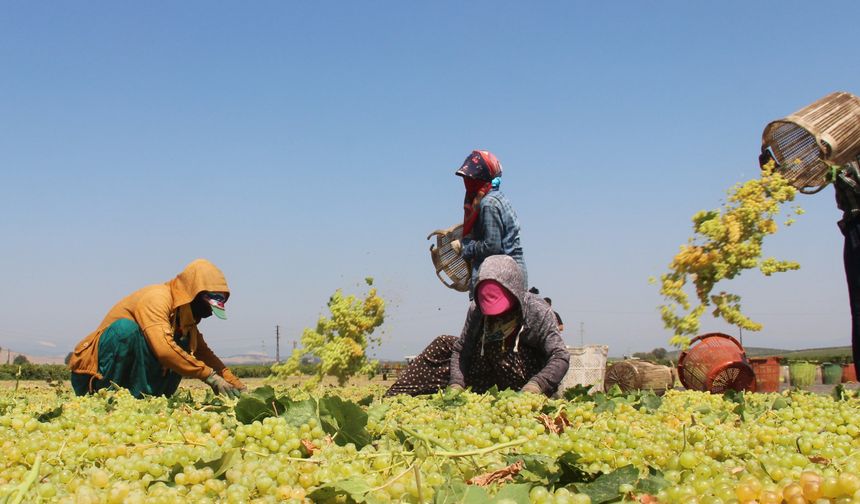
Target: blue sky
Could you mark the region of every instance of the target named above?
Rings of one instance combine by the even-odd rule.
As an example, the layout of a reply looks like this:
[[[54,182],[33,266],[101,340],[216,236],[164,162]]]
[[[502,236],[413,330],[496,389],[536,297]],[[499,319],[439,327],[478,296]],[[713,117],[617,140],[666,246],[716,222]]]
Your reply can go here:
[[[662,300],[647,277],[659,275],[691,231],[690,218],[697,210],[718,207],[730,185],[757,176],[756,158],[764,126],[837,89],[860,94],[860,59],[852,39],[860,9],[857,2],[829,2],[812,10],[808,2],[252,2],[10,2],[0,5],[0,279],[0,346],[34,354],[64,354],[92,329],[117,300],[144,285],[167,281],[197,256],[210,259],[223,269],[232,288],[228,321],[206,319],[200,329],[220,356],[274,350],[274,325],[282,326],[282,353],[321,312],[335,288],[361,294],[364,276],[372,276],[389,305],[379,357],[394,358],[418,352],[438,334],[460,334],[468,298],[439,284],[429,259],[427,233],[462,220],[462,182],[452,174],[472,148],[490,149],[505,168],[502,186],[519,214],[530,281],[550,297],[566,322],[566,341],[607,344],[612,355],[669,345],[656,308]],[[760,334],[744,333],[746,344],[787,348],[850,344],[850,329],[837,212],[831,189],[798,199],[808,213],[766,243],[766,253],[801,262],[802,270],[766,278],[753,271],[722,287],[742,295],[746,311],[766,326]],[[738,331],[706,318],[702,330]]]

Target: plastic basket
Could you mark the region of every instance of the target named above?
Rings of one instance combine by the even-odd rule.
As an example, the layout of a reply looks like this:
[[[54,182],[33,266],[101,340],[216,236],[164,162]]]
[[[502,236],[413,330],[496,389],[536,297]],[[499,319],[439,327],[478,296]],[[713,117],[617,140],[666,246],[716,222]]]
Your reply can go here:
[[[829,363],[822,364],[823,382],[825,384],[837,384],[841,383],[842,379],[842,368],[841,364]]]
[[[720,393],[730,389],[739,391],[748,389],[756,378],[748,362],[743,348],[735,338],[721,333],[709,333],[695,337],[692,341],[689,348],[679,355],[678,370],[680,381],[687,389]]]
[[[857,378],[856,373],[855,364],[852,363],[843,365],[842,376],[842,383],[853,382],[857,382]]]
[[[766,357],[764,358],[750,358],[750,364],[755,374],[755,384],[754,391],[761,392],[779,392],[780,376],[781,370],[778,357]]]
[[[468,291],[470,287],[471,275],[471,268],[468,262],[450,246],[453,241],[462,239],[462,224],[443,230],[437,230],[430,233],[427,238],[428,240],[436,235],[436,244],[430,244],[430,254],[437,276],[446,287],[462,292]],[[448,278],[443,278],[442,273]]]
[[[570,355],[569,368],[559,386],[556,396],[561,398],[564,390],[578,385],[591,386],[591,392],[598,392],[603,390],[608,350],[608,345],[587,345],[583,347],[566,347]]]
[[[795,387],[806,387],[812,385],[815,380],[816,364],[800,361],[798,362],[789,363],[789,369],[791,385]]]
[[[860,150],[860,98],[846,92],[834,92],[784,118],[769,123],[763,131],[762,140],[762,150],[769,150],[779,165],[778,170],[790,183],[803,192],[811,193],[819,190],[827,184],[826,176],[829,170],[829,164],[839,165],[853,160]]]

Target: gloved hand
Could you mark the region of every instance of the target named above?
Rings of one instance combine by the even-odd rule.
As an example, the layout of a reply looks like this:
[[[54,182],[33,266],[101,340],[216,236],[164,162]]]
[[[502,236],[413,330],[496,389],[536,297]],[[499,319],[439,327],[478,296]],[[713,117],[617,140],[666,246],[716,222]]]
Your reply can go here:
[[[451,247],[454,252],[459,256],[462,255],[462,244],[460,240],[455,240],[451,242]]]
[[[532,381],[529,381],[521,388],[520,392],[529,393],[541,394],[543,393],[539,385]]]
[[[237,377],[232,372],[230,369],[225,367],[219,374],[229,383],[235,388],[241,392],[245,392],[247,390],[247,386]]]
[[[235,398],[239,397],[240,393],[239,389],[238,389],[232,385],[223,378],[213,371],[204,381],[209,385],[216,394],[223,394],[229,396],[227,397]]]
[[[454,383],[455,384],[450,384],[449,387],[450,390],[460,391],[464,390],[464,387],[458,384]]]

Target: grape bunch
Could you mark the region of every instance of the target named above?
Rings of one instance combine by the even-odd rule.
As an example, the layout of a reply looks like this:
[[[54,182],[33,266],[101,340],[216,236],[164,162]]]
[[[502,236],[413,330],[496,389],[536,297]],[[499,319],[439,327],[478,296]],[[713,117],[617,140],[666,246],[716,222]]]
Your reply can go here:
[[[697,212],[692,218],[694,234],[669,263],[669,272],[661,275],[659,291],[666,301],[660,307],[661,317],[666,328],[673,331],[672,345],[683,348],[689,345],[690,337],[699,332],[700,318],[709,307],[713,307],[712,314],[733,325],[756,332],[763,327],[741,312],[740,296],[723,291],[712,295],[713,289],[718,282],[735,278],[745,270],[758,268],[766,277],[778,272],[800,269],[797,262],[762,257],[762,244],[765,237],[774,234],[778,228],[776,221],[784,204],[793,201],[797,191],[775,169],[772,161],[762,168],[761,177],[736,185],[729,191],[727,202],[718,210]],[[685,289],[689,283],[694,287],[697,304],[693,305]],[[804,213],[800,207],[793,207],[796,215]],[[789,218],[784,222],[789,226],[794,220]]]
[[[377,293],[376,289],[371,287],[363,300],[357,299],[354,295],[344,296],[340,288],[331,296],[327,305],[331,314],[328,318],[320,316],[315,329],[307,328],[303,331],[300,347],[294,349],[289,359],[282,364],[277,364],[272,367],[274,375],[282,378],[301,374],[303,357],[310,356],[318,358],[319,362],[313,374],[313,379],[306,382],[308,388],[318,384],[324,376],[335,376],[339,384],[344,385],[350,377],[358,375],[370,375],[377,369],[378,361],[367,359],[366,352],[369,346],[380,344],[379,338],[373,337],[373,331],[384,322],[385,302]],[[366,283],[372,287],[373,279],[367,276]]]

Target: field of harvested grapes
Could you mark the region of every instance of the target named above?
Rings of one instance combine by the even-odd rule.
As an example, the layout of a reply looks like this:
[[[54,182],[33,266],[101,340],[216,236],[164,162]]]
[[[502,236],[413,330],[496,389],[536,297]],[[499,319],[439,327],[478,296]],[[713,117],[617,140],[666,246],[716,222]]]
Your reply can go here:
[[[384,386],[372,383],[340,388],[325,386],[310,394],[295,386],[262,387],[236,401],[223,400],[198,387],[183,388],[172,398],[133,399],[124,391],[105,391],[83,398],[74,397],[66,387],[22,386],[16,390],[13,383],[0,392],[0,502],[136,503],[215,502],[437,502],[574,503],[645,502],[690,503],[856,503],[860,500],[860,402],[853,393],[837,388],[832,396],[806,393],[712,395],[698,392],[672,391],[661,397],[653,394],[569,394],[568,399],[550,400],[541,396],[504,391],[479,394],[452,392],[424,397],[381,398]]]

